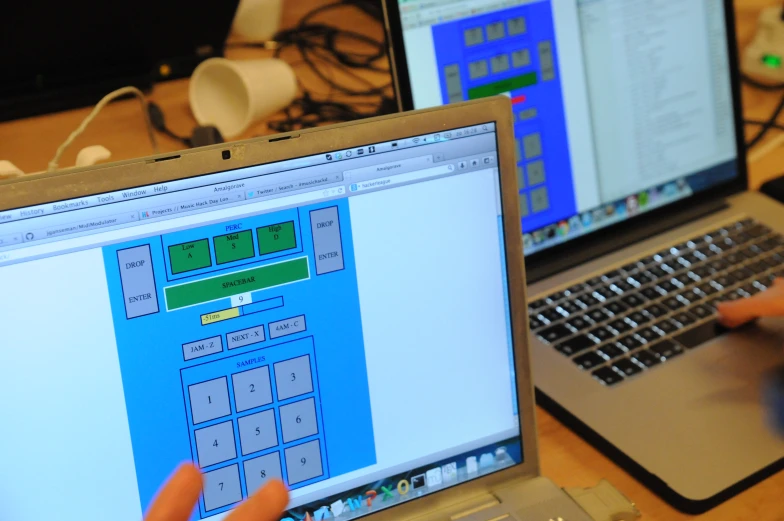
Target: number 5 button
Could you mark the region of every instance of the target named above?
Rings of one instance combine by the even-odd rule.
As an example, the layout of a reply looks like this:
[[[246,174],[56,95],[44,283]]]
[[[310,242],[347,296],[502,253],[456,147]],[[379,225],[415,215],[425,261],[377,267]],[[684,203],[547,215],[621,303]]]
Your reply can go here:
[[[283,400],[308,393],[313,392],[313,384],[311,374],[310,355],[305,355],[299,357],[276,363],[274,366],[276,385],[278,400]]]
[[[238,422],[240,437],[240,442],[243,456],[249,454],[263,450],[278,445],[278,439],[275,419],[275,415],[273,410],[262,411],[262,412],[239,418]]]

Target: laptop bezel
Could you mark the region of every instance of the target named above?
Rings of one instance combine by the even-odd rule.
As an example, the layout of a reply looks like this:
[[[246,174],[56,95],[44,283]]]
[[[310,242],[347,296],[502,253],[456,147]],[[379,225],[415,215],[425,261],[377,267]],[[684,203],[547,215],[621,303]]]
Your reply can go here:
[[[0,211],[157,183],[209,174],[223,171],[405,138],[411,135],[434,133],[449,129],[495,122],[497,129],[506,260],[515,372],[517,379],[517,397],[523,453],[523,463],[373,514],[378,521],[415,515],[425,511],[459,503],[486,493],[494,487],[515,479],[532,478],[539,475],[539,464],[531,367],[528,339],[528,325],[522,240],[519,230],[519,216],[510,99],[498,97],[402,114],[397,114],[333,126],[283,134],[169,154],[165,154],[88,168],[37,175],[0,182]],[[222,158],[224,150],[231,150],[231,160]]]
[[[688,204],[678,203],[643,213],[587,235],[581,236],[533,254],[526,256],[527,279],[533,282],[619,249],[686,222],[694,218],[695,208],[705,208],[705,213],[719,208],[715,203],[748,189],[748,174],[743,126],[739,63],[736,42],[735,13],[732,0],[724,0],[725,23],[727,34],[728,57],[733,105],[733,120],[736,137],[737,158],[736,163],[738,175],[734,179],[717,185],[688,198]],[[392,76],[400,110],[413,110],[414,106],[403,36],[403,31],[398,0],[383,0]],[[651,223],[661,223],[653,228]],[[553,259],[560,261],[553,265]]]

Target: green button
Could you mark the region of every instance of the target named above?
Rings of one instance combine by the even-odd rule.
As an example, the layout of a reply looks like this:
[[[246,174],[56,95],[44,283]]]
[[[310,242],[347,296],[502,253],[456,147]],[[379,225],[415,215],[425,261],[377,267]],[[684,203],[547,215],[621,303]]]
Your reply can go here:
[[[308,257],[301,257],[295,259],[232,273],[168,287],[164,289],[167,307],[168,311],[230,297],[247,292],[255,291],[310,278]]]
[[[295,230],[294,221],[288,221],[267,226],[257,229],[260,255],[264,255],[295,248],[297,245]]]
[[[529,73],[495,82],[468,89],[468,99],[470,100],[493,96],[511,92],[518,89],[534,85],[537,83],[537,76],[536,72]]]
[[[196,241],[169,246],[169,255],[171,266],[172,274],[178,274],[212,266],[208,239],[204,239]]]
[[[222,264],[255,257],[252,234],[251,230],[245,231],[219,236],[213,238],[217,264]]]

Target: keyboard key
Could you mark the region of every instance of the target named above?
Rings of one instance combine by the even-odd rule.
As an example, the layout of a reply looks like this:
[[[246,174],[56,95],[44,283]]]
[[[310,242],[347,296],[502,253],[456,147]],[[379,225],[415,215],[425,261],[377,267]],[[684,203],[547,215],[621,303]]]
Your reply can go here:
[[[669,313],[669,310],[658,304],[650,304],[645,308],[647,313],[654,317],[654,318],[658,318]]]
[[[598,298],[605,300],[615,297],[618,294],[606,286],[602,286],[604,287],[599,287],[594,289],[593,295]]]
[[[762,261],[772,268],[775,268],[781,266],[782,260],[781,256],[777,255],[779,254],[774,254],[774,255],[763,258]]]
[[[569,294],[572,295],[578,294],[586,289],[585,285],[581,283],[577,283],[569,288],[568,289]]]
[[[603,384],[607,386],[611,386],[621,382],[624,379],[623,376],[609,367],[602,367],[591,374]]]
[[[669,272],[665,270],[658,266],[654,266],[648,269],[648,273],[652,278],[657,279],[669,276]]]
[[[601,309],[595,309],[586,314],[593,322],[598,323],[602,322],[610,318],[610,314],[606,313]]]
[[[750,245],[740,250],[740,254],[749,259],[754,259],[760,254],[761,250],[754,245]]]
[[[648,323],[651,319],[641,312],[639,310],[628,315],[627,318],[639,326]]]
[[[586,282],[589,286],[594,287],[599,285],[603,283],[601,277],[594,277],[589,279]]]
[[[575,300],[586,308],[590,308],[597,305],[601,302],[590,294],[582,294]]]
[[[533,310],[537,310],[543,308],[547,306],[547,302],[543,299],[539,299],[539,300],[533,302],[529,302],[529,308]]]
[[[688,266],[699,263],[702,259],[698,255],[694,253],[688,253],[679,258],[679,262]]]
[[[600,343],[608,340],[614,337],[615,333],[606,327],[602,326],[589,331],[588,333],[597,339]]]
[[[685,304],[676,298],[674,297],[663,299],[662,303],[666,306],[671,310],[676,310],[682,308]]]
[[[718,321],[714,319],[682,333],[674,338],[674,339],[688,348],[694,348],[711,340],[719,336],[724,333],[724,330],[719,326]]]
[[[759,274],[764,272],[768,270],[769,269],[767,264],[762,261],[757,261],[747,265],[748,268],[756,274]]]
[[[645,301],[641,295],[635,293],[631,293],[623,296],[619,299],[631,308],[637,307],[643,305]]]
[[[674,314],[672,318],[685,327],[694,323],[698,320],[691,314],[687,312],[681,312],[681,313]]]
[[[573,359],[574,362],[580,367],[585,370],[589,370],[604,364],[606,360],[602,356],[595,352],[588,352]]]
[[[680,290],[678,289],[680,288],[668,280],[658,282],[657,286],[660,292],[669,293]]]
[[[603,356],[609,360],[615,359],[625,354],[625,351],[620,348],[614,344],[607,344],[600,347],[598,350]]]
[[[682,292],[677,296],[691,303],[693,303],[702,299],[702,296],[694,291],[695,290],[691,289]]]
[[[529,325],[531,330],[536,330],[542,327],[545,325],[542,321],[535,317],[529,317]]]
[[[543,318],[549,323],[557,321],[563,318],[563,315],[554,309],[549,308],[539,311],[539,317]]]
[[[661,359],[659,356],[652,354],[649,350],[645,349],[636,352],[633,356],[637,363],[649,368],[661,363]]]
[[[617,301],[606,303],[603,309],[610,312],[614,315],[618,315],[621,314],[629,309],[626,305]]]
[[[637,262],[641,263],[644,266],[649,266],[656,263],[657,262],[653,255],[642,258]]]
[[[684,351],[683,347],[669,340],[663,340],[649,348],[650,352],[666,360],[682,354]]]
[[[552,294],[547,297],[548,300],[552,303],[562,300],[566,296],[564,292],[562,290],[561,292],[557,292]]]
[[[621,371],[626,377],[632,376],[641,372],[642,370],[639,366],[630,360],[629,358],[619,360],[612,365],[617,370]]]
[[[744,258],[738,253],[729,253],[723,256],[723,260],[727,261],[730,265],[737,265],[741,264],[744,260]]]
[[[697,289],[705,295],[708,296],[713,294],[720,290],[717,289],[717,288],[708,282],[709,283],[704,283],[698,286]]]
[[[711,249],[720,253],[725,252],[731,249],[732,245],[726,243],[726,242],[722,241],[718,241],[711,244]]]
[[[714,272],[710,267],[706,266],[700,266],[692,270],[691,272],[701,279],[709,278]]]
[[[762,291],[761,290],[761,289],[756,286],[752,283],[748,283],[739,288],[741,290],[750,296],[752,296]]]
[[[573,334],[572,331],[565,326],[561,324],[559,324],[540,331],[538,332],[538,336],[543,340],[551,344],[556,342],[564,338]]]
[[[612,289],[617,292],[625,293],[636,289],[636,287],[625,281],[619,280],[612,283]]]
[[[615,319],[607,324],[618,333],[623,333],[632,329],[632,326],[623,319]]]
[[[739,282],[743,281],[748,278],[754,276],[754,272],[748,268],[742,267],[730,272],[730,276]]]
[[[581,331],[588,328],[594,325],[583,316],[576,316],[566,322],[566,323],[577,331]]]
[[[618,344],[625,348],[629,351],[633,350],[643,345],[641,341],[632,335],[619,339]]]
[[[649,327],[639,329],[636,333],[639,337],[643,338],[646,342],[650,343],[655,341],[659,339],[663,335],[656,330]]]
[[[627,273],[630,273],[639,269],[640,265],[636,262],[632,262],[622,267],[621,270]]]
[[[573,338],[557,344],[555,349],[565,355],[570,356],[581,352],[596,345],[595,342],[585,335],[578,335]]]
[[[621,275],[619,270],[612,270],[602,275],[602,278],[606,281],[612,280],[619,277]]]
[[[644,297],[650,300],[655,300],[661,297],[662,295],[655,289],[651,287],[643,288],[640,292]]]
[[[765,235],[769,233],[770,229],[763,225],[759,224],[755,224],[754,226],[745,229],[746,233],[752,237],[757,238]]]
[[[710,317],[713,313],[713,310],[704,305],[698,305],[688,309],[692,314],[701,319]]]
[[[765,240],[758,243],[756,245],[760,250],[764,252],[768,252],[773,250],[777,248],[778,245],[774,242],[769,240]]]
[[[653,281],[653,279],[647,275],[643,273],[637,273],[627,278],[627,281],[634,285],[641,286],[649,283]]]
[[[664,319],[664,320],[657,322],[654,326],[666,334],[670,334],[676,332],[680,327],[680,326],[668,319]]]
[[[571,315],[582,312],[583,308],[571,301],[567,300],[562,302],[558,305],[559,311],[563,314],[567,315]]]
[[[710,268],[717,272],[722,271],[728,268],[729,266],[726,262],[720,259],[716,259],[718,260],[714,260],[709,263]]]
[[[687,273],[683,273],[678,275],[671,280],[674,282],[678,281],[676,282],[683,287],[691,285],[695,281]]]
[[[678,270],[677,269],[677,268],[667,263],[661,263],[660,266],[662,269],[671,274]]]
[[[714,279],[713,282],[717,284],[722,288],[726,288],[731,286],[735,284],[735,282],[733,279],[726,275],[722,275]]]

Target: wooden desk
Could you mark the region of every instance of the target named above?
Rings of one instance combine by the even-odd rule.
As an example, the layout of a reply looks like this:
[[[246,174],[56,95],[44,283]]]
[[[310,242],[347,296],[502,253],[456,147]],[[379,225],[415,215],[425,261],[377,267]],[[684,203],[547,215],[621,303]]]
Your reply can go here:
[[[542,410],[537,409],[543,472],[562,486],[588,486],[605,477],[636,503],[647,520],[675,521],[691,517],[675,511]],[[0,124],[0,158],[10,160],[27,172],[44,169],[54,150],[81,121],[90,109],[80,109],[67,112]],[[151,151],[136,101],[122,101],[109,106],[64,157],[63,165],[73,164],[76,152],[83,146],[101,143],[112,151],[116,160],[148,155]],[[784,473],[780,473],[699,518],[703,520],[784,521]],[[150,97],[164,108],[170,128],[184,135],[196,124],[188,109],[187,81],[183,80],[158,85]],[[742,45],[751,39],[759,10],[764,6],[780,3],[776,0],[737,0],[739,41]],[[744,87],[744,100],[748,117],[766,118],[779,98],[778,93],[763,93]],[[784,148],[752,166],[751,186],[755,187],[784,170]],[[325,20],[340,26],[358,29],[376,37],[381,37],[380,27],[363,22],[359,14],[348,16],[329,15]],[[298,0],[286,2],[287,10],[284,15],[284,26],[292,26],[307,11],[325,0]],[[179,142],[159,135],[161,151],[174,151],[183,147]],[[228,55],[233,58],[264,56],[262,52],[251,50],[235,50]],[[242,137],[249,137],[267,132],[264,124],[258,124]],[[306,76],[301,79],[309,87],[319,87],[316,78]],[[379,86],[389,79],[370,76]]]

